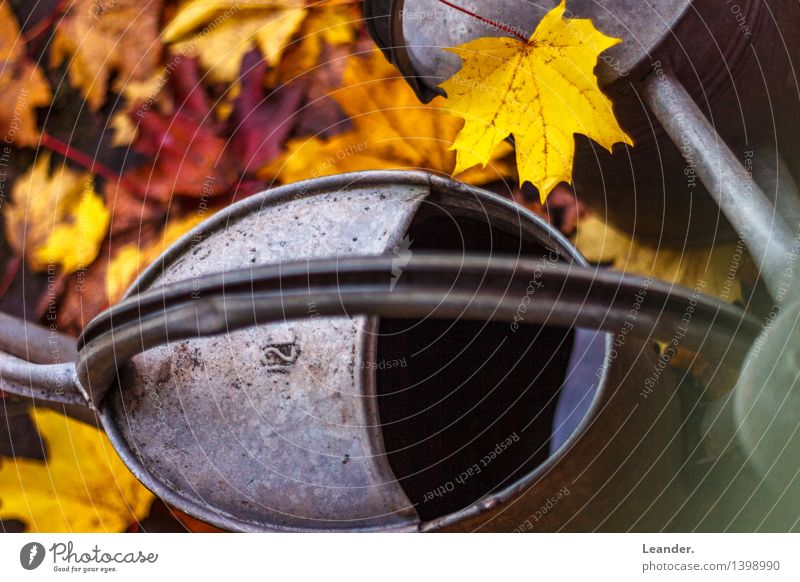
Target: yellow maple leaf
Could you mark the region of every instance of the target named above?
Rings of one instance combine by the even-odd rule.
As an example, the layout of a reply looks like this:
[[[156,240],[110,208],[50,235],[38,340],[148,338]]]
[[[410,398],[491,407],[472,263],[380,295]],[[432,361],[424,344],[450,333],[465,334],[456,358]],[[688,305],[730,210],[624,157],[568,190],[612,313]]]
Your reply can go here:
[[[62,272],[70,273],[90,265],[96,258],[109,226],[110,214],[102,199],[95,191],[91,174],[76,172],[64,166],[58,171],[50,173],[50,156],[45,154],[22,176],[17,179],[12,190],[12,198],[5,210],[5,226],[7,241],[17,254],[25,257],[29,268],[34,271],[42,271],[53,265],[59,265]]]
[[[0,117],[0,138],[7,150],[12,143],[21,146],[35,146],[39,135],[36,123],[35,108],[48,105],[52,97],[49,86],[43,74],[33,61],[28,58],[16,18],[7,2],[3,2],[0,6]]]
[[[598,32],[588,19],[564,19],[565,5],[563,1],[545,15],[527,42],[514,38],[481,38],[448,50],[460,56],[463,62],[459,72],[441,85],[448,95],[448,107],[465,121],[454,146],[458,153],[456,173],[479,164],[486,166],[494,149],[511,134],[515,141],[520,182],[530,181],[539,191],[542,202],[559,182],[570,182],[575,148],[574,133],[581,133],[593,139],[609,151],[616,142],[632,145],[632,141],[618,125],[609,100],[599,89],[593,70],[601,52],[621,41]]]
[[[120,92],[127,83],[142,81],[149,78],[159,63],[161,48],[157,40],[159,20],[163,0],[117,0],[106,2],[95,0],[72,0],[55,30],[51,53],[51,66],[58,66],[66,60],[70,83],[80,89],[90,109],[97,110],[104,103],[110,77],[115,74],[115,91]]]
[[[282,56],[310,13],[322,10],[334,9],[340,5],[355,4],[354,0],[205,0],[183,0],[175,16],[163,31],[163,41],[172,44],[177,52],[197,58],[208,73],[210,80],[218,82],[232,82],[238,77],[244,55],[254,47],[258,47],[268,64],[275,67],[280,61]],[[338,36],[328,35],[328,40],[338,41],[349,38],[345,32]]]
[[[46,460],[0,457],[0,520],[22,520],[30,532],[119,532],[146,515],[154,497],[128,470],[116,453],[103,431],[48,409],[33,409],[33,419],[45,444]]]
[[[676,284],[718,297],[729,302],[734,302],[742,298],[741,278],[752,272],[751,261],[741,242],[722,243],[707,247],[686,248],[674,247],[653,247],[637,241],[630,236],[606,224],[598,217],[591,215],[578,221],[574,243],[589,261],[595,263],[609,263],[617,270],[644,276],[649,275],[666,282]]]
[[[443,99],[437,98],[427,105],[421,104],[400,75],[377,51],[367,58],[351,56],[343,76],[343,85],[330,95],[351,119],[353,129],[325,140],[315,137],[292,139],[287,144],[287,152],[260,172],[263,178],[289,182],[354,171],[393,169],[422,169],[451,174],[455,165],[455,153],[450,149],[461,124],[460,119],[449,114],[443,107]],[[512,148],[506,144],[495,151],[490,167],[470,171],[458,176],[463,182],[484,183],[500,179],[513,173],[513,166],[506,158]]]
[[[110,220],[110,214],[101,198],[88,182],[86,187],[83,191],[78,202],[67,210],[66,219],[56,225],[42,247],[36,250],[35,257],[37,261],[49,264],[58,263],[64,273],[72,273],[91,264],[98,255],[100,245],[105,237]]]

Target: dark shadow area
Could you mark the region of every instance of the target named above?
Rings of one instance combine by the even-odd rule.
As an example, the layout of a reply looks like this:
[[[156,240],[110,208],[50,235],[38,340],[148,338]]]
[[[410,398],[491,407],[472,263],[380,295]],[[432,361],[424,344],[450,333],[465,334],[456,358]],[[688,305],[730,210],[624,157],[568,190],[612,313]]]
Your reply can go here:
[[[462,508],[523,476],[547,459],[559,389],[564,379],[573,341],[573,331],[534,325],[521,325],[513,332],[509,323],[439,320],[414,321],[385,319],[380,322],[377,361],[404,363],[377,370],[377,386],[383,434],[390,465],[424,521]],[[486,222],[464,217],[454,217],[428,205],[417,216],[409,230],[412,250],[431,249],[459,252],[489,252],[515,256],[540,257],[547,251],[537,245],[521,241],[517,236],[491,229]]]

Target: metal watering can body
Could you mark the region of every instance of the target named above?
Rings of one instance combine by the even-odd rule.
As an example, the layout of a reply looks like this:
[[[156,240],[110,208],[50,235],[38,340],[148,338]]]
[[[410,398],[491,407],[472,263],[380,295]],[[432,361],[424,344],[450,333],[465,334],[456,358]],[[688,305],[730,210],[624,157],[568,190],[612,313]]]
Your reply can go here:
[[[587,138],[576,134],[576,159],[572,178],[576,195],[598,215],[648,243],[672,245],[705,245],[731,239],[736,234],[716,203],[718,186],[705,181],[701,166],[713,167],[714,160],[684,159],[693,147],[683,135],[709,122],[711,152],[727,146],[749,175],[730,177],[736,189],[758,188],[778,207],[778,215],[795,227],[800,221],[797,186],[793,177],[800,175],[800,89],[796,83],[800,72],[800,4],[792,0],[720,2],[716,0],[616,0],[609,2],[569,0],[566,17],[591,19],[600,31],[624,41],[601,54],[596,70],[600,85],[612,100],[620,124],[633,138],[636,147],[617,145],[611,154]],[[373,37],[425,102],[442,92],[438,85],[459,71],[460,57],[443,50],[479,37],[510,34],[435,0],[366,0],[365,15]],[[544,14],[561,0],[531,2],[527,0],[460,0],[456,5],[529,37]],[[697,103],[696,111],[658,106],[675,100],[678,95]]]
[[[123,301],[86,326],[75,364],[42,367],[2,353],[2,390],[34,399],[93,406],[118,453],[146,486],[180,509],[225,529],[240,531],[427,531],[443,529],[520,530],[661,529],[671,516],[669,483],[681,463],[681,409],[670,372],[656,374],[659,354],[651,340],[674,337],[690,304],[699,325],[687,334],[687,345],[699,346],[710,337],[727,351],[742,352],[760,328],[737,309],[648,279],[637,279],[588,267],[575,248],[541,219],[501,197],[430,174],[411,172],[365,172],[285,186],[233,205],[185,236],[142,275]]]

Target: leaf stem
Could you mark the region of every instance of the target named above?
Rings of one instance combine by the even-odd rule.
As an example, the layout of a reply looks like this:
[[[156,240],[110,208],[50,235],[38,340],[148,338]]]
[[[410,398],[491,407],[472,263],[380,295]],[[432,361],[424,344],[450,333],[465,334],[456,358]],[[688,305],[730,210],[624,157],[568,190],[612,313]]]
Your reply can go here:
[[[17,275],[21,264],[21,258],[18,254],[13,254],[6,265],[5,272],[0,283],[0,298],[4,297]]]
[[[52,284],[48,283],[48,287],[38,300],[34,313],[35,321],[41,322],[51,304],[60,300],[66,288],[66,284],[68,276],[65,272],[59,272]]]
[[[51,9],[50,13],[45,16],[29,30],[23,33],[23,38],[26,44],[27,44],[38,37],[44,32],[52,29],[58,19],[65,11],[67,4],[67,0],[57,0],[56,5]]]
[[[440,3],[466,14],[480,21],[499,29],[512,35],[523,42],[528,43],[529,39],[522,35],[518,30],[506,25],[477,14],[467,9],[457,5],[447,0],[438,0]]]
[[[124,185],[133,192],[142,193],[140,189],[135,185],[116,172],[112,170],[100,162],[48,133],[43,131],[41,134],[41,145],[46,148],[74,162],[92,173],[102,177],[109,181]]]
[[[86,154],[73,148],[68,144],[53,136],[46,132],[41,132],[41,142],[42,146],[78,164],[92,173],[103,177],[109,180],[119,181],[120,177],[118,174]]]

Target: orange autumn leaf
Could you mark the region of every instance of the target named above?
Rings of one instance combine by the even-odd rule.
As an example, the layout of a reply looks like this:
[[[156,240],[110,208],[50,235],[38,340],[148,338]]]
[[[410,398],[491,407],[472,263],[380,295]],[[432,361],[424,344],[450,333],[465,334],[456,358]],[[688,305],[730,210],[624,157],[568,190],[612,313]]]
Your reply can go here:
[[[7,2],[3,2],[0,6],[0,131],[0,136],[6,149],[12,144],[23,146],[34,146],[37,142],[39,134],[36,124],[36,108],[48,105],[52,97],[50,88],[43,74],[34,62],[27,57],[25,43],[20,33],[16,18]]]
[[[163,0],[115,0],[111,2],[98,2],[94,0],[71,0],[56,28],[52,46],[51,63],[54,67],[66,62],[70,83],[80,90],[91,110],[98,110],[105,100],[110,77],[115,76],[115,91],[120,92],[127,83],[144,81],[150,77],[158,66],[162,48],[158,41],[159,21]]]
[[[288,182],[360,170],[421,169],[450,174],[456,165],[456,155],[451,148],[462,124],[460,119],[449,114],[444,108],[444,99],[438,98],[427,104],[421,104],[398,72],[379,53],[375,52],[369,57],[350,56],[341,87],[332,91],[331,96],[350,118],[353,128],[328,139],[313,137],[292,139],[288,142],[286,154],[262,170],[261,177]],[[506,158],[512,148],[507,144],[497,149],[489,166],[462,173],[458,179],[472,183],[485,183],[501,179],[513,173],[513,166]]]
[[[310,26],[326,29],[326,41],[331,42],[345,42],[352,38],[352,32],[340,27],[335,12],[340,9],[351,15],[353,5],[357,4],[357,0],[251,0],[244,2],[237,0],[186,0],[181,2],[173,19],[168,23],[163,32],[163,40],[180,53],[197,58],[207,71],[211,80],[217,82],[233,82],[239,73],[244,55],[256,47],[270,66],[278,66],[285,51],[291,46],[293,38],[312,17],[319,20]],[[350,18],[350,29],[358,22]],[[310,46],[309,51],[316,50]]]

